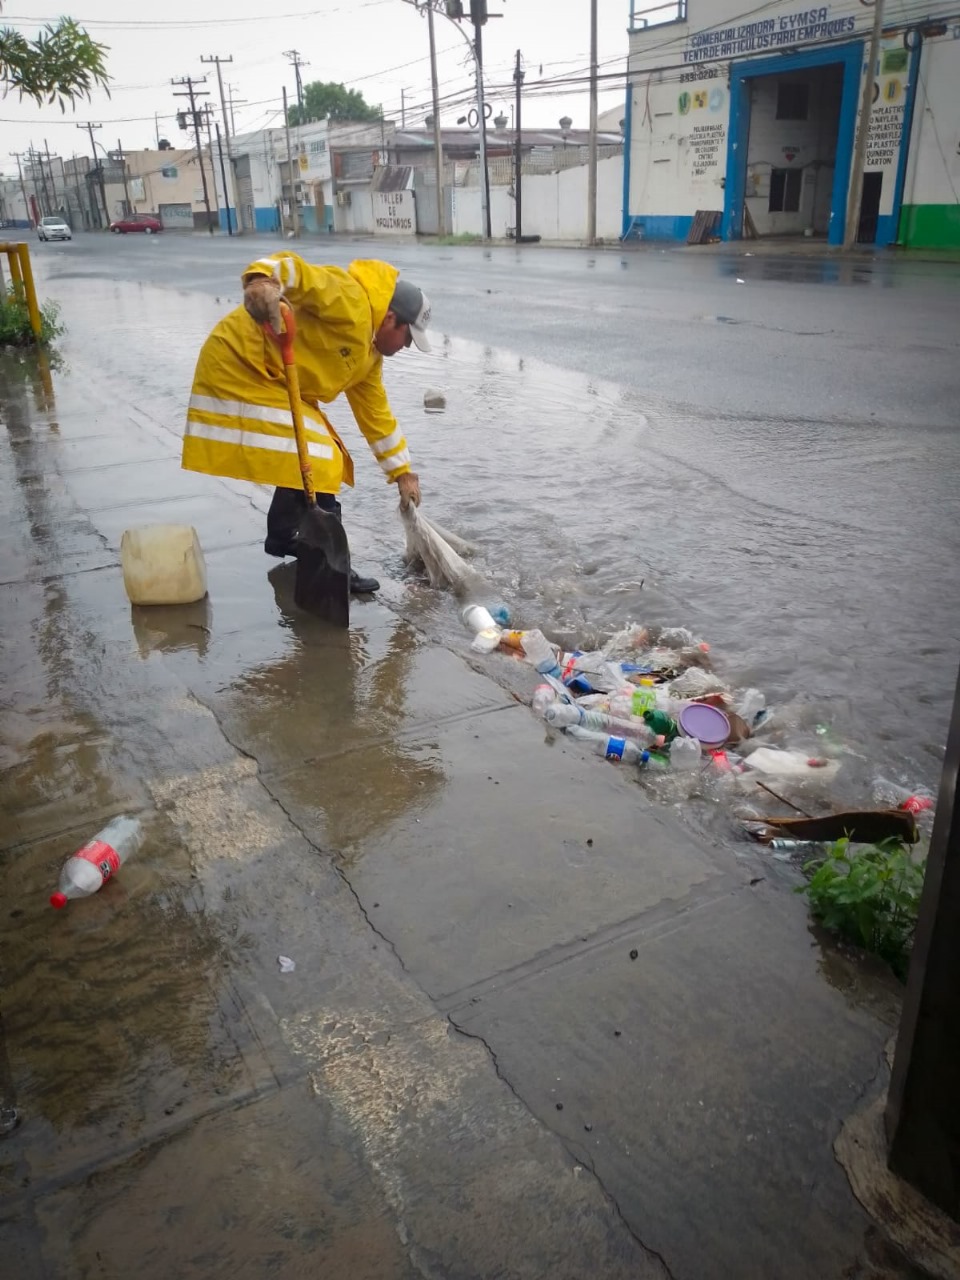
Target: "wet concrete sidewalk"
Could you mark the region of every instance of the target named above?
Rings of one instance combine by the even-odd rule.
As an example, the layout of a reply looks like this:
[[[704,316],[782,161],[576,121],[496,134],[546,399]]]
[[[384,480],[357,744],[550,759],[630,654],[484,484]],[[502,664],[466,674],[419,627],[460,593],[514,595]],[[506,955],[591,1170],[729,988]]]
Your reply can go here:
[[[124,400],[86,364],[44,378],[28,360],[6,360],[2,372],[0,583],[3,666],[2,1006],[6,1081],[23,1121],[0,1145],[0,1248],[17,1280],[45,1277],[631,1277],[874,1277],[906,1274],[853,1196],[831,1148],[842,1122],[880,1087],[897,1004],[888,990],[815,943],[803,905],[749,856],[697,842],[616,770],[544,735],[527,708],[448,648],[432,643],[396,607],[402,588],[387,583],[383,602],[357,605],[350,635],[333,634],[292,608],[292,567],[270,569],[260,547],[266,493],[180,471],[176,434],[149,416],[133,374]],[[132,610],[117,567],[123,528],[165,520],[195,524],[208,555],[209,600],[181,610]],[[101,894],[55,915],[46,904],[64,856],[120,811],[144,817],[147,847]]]

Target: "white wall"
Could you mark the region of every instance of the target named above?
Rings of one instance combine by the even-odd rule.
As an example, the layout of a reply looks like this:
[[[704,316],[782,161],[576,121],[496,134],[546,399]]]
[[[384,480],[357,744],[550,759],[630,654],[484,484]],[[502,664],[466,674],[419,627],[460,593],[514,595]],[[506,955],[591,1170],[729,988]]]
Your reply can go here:
[[[480,188],[455,187],[451,189],[451,233],[455,235],[468,234],[483,235],[482,193]],[[494,238],[507,238],[507,228],[514,226],[514,201],[505,187],[491,187],[491,229]]]
[[[949,34],[945,37],[925,41],[921,56],[921,71],[914,111],[913,131],[903,199],[906,205],[956,205],[960,188],[960,57],[960,41]]]
[[[341,191],[350,190],[350,205],[342,206],[334,201],[334,224],[336,232],[361,233],[372,233],[374,229],[372,194],[368,188],[340,187]]]
[[[522,234],[540,234],[544,240],[583,241],[587,234],[587,208],[588,170],[586,164],[554,174],[540,175],[525,175],[522,179]],[[600,160],[597,167],[597,235],[604,240],[618,240],[621,233],[623,190],[623,157],[619,156]]]

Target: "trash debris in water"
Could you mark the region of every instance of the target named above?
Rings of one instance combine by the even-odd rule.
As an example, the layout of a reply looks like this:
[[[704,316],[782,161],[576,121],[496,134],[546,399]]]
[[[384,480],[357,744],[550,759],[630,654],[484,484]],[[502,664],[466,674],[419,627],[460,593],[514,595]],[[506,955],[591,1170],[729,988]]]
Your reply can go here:
[[[143,839],[142,825],[138,819],[120,816],[113,819],[89,841],[66,860],[60,874],[58,890],[50,896],[50,905],[59,910],[66,906],[69,900],[90,896],[99,890],[141,846]]]
[[[295,962],[290,958],[283,955],[277,955],[278,963],[280,972],[285,974],[293,972],[296,967]]]

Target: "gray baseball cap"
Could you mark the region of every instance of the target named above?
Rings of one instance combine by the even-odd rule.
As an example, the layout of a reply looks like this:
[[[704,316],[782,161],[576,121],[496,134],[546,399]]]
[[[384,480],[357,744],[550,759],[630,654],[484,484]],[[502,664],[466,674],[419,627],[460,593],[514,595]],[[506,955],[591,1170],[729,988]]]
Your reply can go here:
[[[398,278],[389,308],[401,322],[409,325],[413,341],[421,351],[430,352],[431,348],[426,332],[431,318],[431,304],[420,288],[408,281]]]

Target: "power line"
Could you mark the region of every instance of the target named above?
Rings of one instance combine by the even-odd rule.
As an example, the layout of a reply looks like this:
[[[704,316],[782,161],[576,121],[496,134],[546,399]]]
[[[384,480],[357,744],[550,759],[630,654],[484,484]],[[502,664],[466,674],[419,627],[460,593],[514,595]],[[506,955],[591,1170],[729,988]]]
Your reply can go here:
[[[264,19],[262,15],[247,17],[184,20],[120,19],[96,19],[74,18],[79,26],[118,30],[133,29],[189,29],[258,23],[262,25]],[[360,4],[339,5],[332,9],[303,11],[269,15],[271,22],[330,16],[340,13],[381,6],[392,0],[365,0]],[[4,15],[4,22],[33,26],[56,23],[57,18],[19,15]]]

